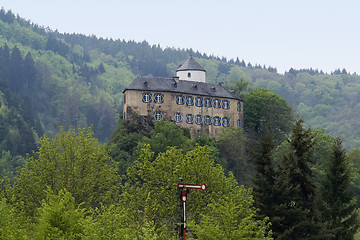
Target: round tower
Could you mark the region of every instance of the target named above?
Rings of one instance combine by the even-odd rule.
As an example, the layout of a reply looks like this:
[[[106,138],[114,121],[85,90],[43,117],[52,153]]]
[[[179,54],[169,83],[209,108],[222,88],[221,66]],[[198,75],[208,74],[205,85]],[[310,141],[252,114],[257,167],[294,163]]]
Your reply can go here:
[[[176,76],[179,77],[179,80],[184,80],[198,82],[205,82],[206,74],[206,70],[197,62],[191,57],[185,62],[185,63],[176,70]]]

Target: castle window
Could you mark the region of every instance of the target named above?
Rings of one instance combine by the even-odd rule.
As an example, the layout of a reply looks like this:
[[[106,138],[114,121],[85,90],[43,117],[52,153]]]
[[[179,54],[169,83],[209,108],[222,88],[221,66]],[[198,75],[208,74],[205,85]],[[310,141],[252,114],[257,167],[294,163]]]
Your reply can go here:
[[[199,125],[203,124],[202,123],[202,116],[200,115],[196,115],[195,123]]]
[[[174,122],[182,122],[182,114],[177,112],[177,113],[174,114]]]
[[[216,99],[214,101],[213,107],[214,105],[214,108],[221,108],[221,100],[217,99]]]
[[[237,111],[240,112],[241,112],[241,103],[239,100],[237,103]]]
[[[211,125],[211,116],[207,116],[209,115],[205,116],[204,123],[206,125]]]
[[[188,78],[191,78],[191,73],[189,71],[188,75]]]
[[[155,93],[154,96],[154,102],[157,103],[163,103],[164,101],[164,94],[160,93]]]
[[[223,100],[223,109],[230,109],[230,101],[228,100]]]
[[[222,119],[223,124],[222,122],[222,125],[225,127],[229,127],[230,125],[230,119],[225,117]]]
[[[154,112],[154,120],[161,120],[163,117],[163,112],[156,112],[158,111]]]
[[[193,115],[191,114],[187,114],[186,117],[186,122],[189,124],[193,124]]]
[[[126,102],[126,95],[124,93],[124,100],[123,101],[125,105]]]
[[[152,94],[150,93],[142,93],[142,102],[146,103],[150,103],[151,101]]]
[[[237,127],[242,127],[242,123],[240,119],[238,119],[237,122]]]
[[[177,95],[176,98],[176,103],[179,105],[183,105],[184,103],[184,96],[180,95]]]
[[[195,105],[198,107],[202,107],[203,105],[203,99],[200,97],[196,97],[195,100]]]
[[[195,105],[194,104],[194,98],[191,96],[187,96],[186,99],[186,105],[191,106]]]
[[[213,125],[218,126],[222,125],[221,124],[221,117],[217,116],[216,115],[213,119]]]
[[[210,108],[212,107],[212,100],[209,98],[205,98],[204,103],[205,101],[205,107]]]

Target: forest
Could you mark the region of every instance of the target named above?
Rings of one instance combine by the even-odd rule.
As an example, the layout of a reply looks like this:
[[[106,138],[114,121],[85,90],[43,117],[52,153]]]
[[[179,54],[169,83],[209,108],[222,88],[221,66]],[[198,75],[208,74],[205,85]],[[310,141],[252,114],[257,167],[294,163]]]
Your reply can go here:
[[[147,43],[63,33],[42,27],[1,8],[0,16],[0,239],[178,239],[181,227],[178,185],[180,176],[188,183],[206,183],[207,192],[189,191],[188,239],[353,239],[357,234],[360,222],[358,212],[360,197],[360,134],[357,120],[360,114],[358,100],[360,75],[337,69],[328,74],[316,69],[292,69],[280,75],[274,67],[248,63],[243,60],[214,56],[188,49],[165,48]],[[138,116],[137,121],[127,122],[121,119],[122,91],[138,76],[171,77],[177,69],[191,54],[207,71],[207,81],[224,83],[244,100],[244,130],[228,128],[217,139],[204,136],[192,140],[188,132],[169,122],[156,121]]]

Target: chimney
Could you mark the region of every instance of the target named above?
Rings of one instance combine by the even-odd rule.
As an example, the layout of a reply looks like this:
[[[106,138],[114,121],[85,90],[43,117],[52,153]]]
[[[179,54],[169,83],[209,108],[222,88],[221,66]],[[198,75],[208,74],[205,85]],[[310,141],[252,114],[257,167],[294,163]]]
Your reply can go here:
[[[179,81],[179,77],[178,76],[174,76],[173,79],[177,84]]]
[[[149,89],[150,85],[150,81],[145,81],[144,83]]]

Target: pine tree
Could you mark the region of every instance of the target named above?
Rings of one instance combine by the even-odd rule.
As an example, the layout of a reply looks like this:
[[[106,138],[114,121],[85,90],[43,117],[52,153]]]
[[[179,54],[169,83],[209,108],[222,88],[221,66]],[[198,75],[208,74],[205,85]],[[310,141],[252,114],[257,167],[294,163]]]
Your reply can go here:
[[[317,187],[314,180],[313,172],[311,168],[315,163],[312,157],[313,149],[313,137],[310,129],[304,130],[302,120],[297,120],[292,129],[292,135],[288,141],[290,148],[289,153],[284,156],[278,171],[278,177],[276,178],[275,185],[277,190],[276,194],[275,205],[273,211],[277,214],[271,220],[273,225],[272,229],[276,239],[316,239],[320,238],[320,233],[322,226],[319,220],[318,213],[316,206],[316,197]]]
[[[273,209],[274,199],[274,193],[275,173],[273,161],[271,156],[274,148],[274,142],[273,137],[269,134],[264,134],[260,140],[258,146],[254,155],[254,164],[255,174],[253,180],[254,185],[253,188],[253,192],[255,203],[255,207],[259,209],[258,217],[262,218],[267,216],[271,220],[274,213]]]
[[[360,225],[360,221],[357,209],[357,201],[350,189],[350,180],[351,174],[347,157],[342,145],[342,140],[338,137],[334,141],[331,158],[329,160],[326,174],[321,186],[321,192],[324,208],[322,212],[323,218],[328,224],[328,231],[334,233],[334,237],[328,239],[345,240],[349,240],[354,239],[354,236]]]

